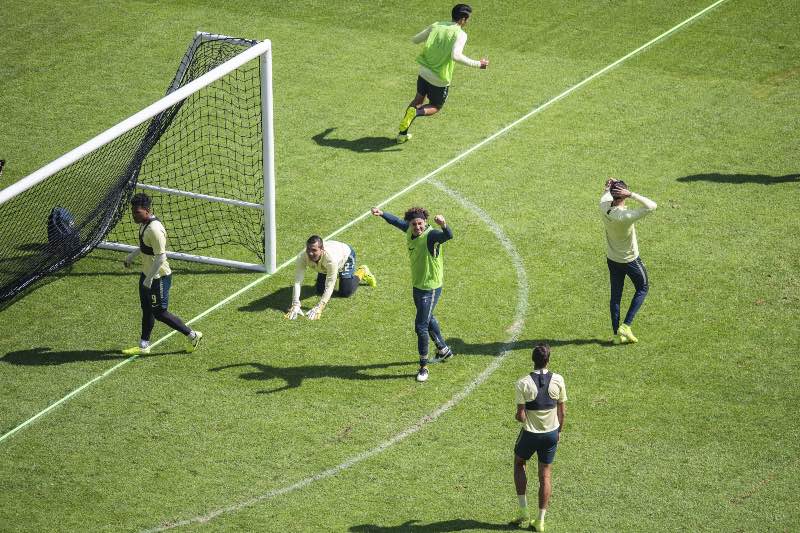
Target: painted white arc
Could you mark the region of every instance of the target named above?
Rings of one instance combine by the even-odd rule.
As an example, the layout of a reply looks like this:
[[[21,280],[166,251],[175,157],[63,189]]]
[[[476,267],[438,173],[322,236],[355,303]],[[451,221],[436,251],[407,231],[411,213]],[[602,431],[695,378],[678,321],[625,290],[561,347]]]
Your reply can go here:
[[[294,483],[228,506],[211,511],[203,515],[181,520],[166,522],[146,532],[155,533],[189,525],[209,522],[223,514],[236,512],[259,503],[303,488],[313,483],[333,476],[378,454],[418,432],[454,407],[488,379],[497,369],[509,353],[524,326],[524,318],[528,305],[529,285],[522,258],[511,241],[488,213],[455,191],[448,188],[436,179],[430,182],[455,200],[487,225],[509,255],[515,268],[517,279],[517,303],[509,335],[500,352],[482,372],[446,402],[430,413],[422,417],[413,425],[374,447],[350,458],[338,465]]]

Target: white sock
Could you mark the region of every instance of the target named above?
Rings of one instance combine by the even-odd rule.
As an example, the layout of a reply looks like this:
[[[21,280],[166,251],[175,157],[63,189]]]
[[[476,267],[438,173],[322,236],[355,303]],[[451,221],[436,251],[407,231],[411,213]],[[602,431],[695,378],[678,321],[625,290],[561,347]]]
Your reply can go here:
[[[539,515],[538,519],[539,521],[543,521],[545,517],[546,509],[539,509]]]
[[[524,493],[523,495],[518,495],[519,503],[520,508],[523,509],[527,508],[527,497]]]
[[[142,349],[146,348],[150,345],[150,341],[142,339],[140,339],[139,347]]]

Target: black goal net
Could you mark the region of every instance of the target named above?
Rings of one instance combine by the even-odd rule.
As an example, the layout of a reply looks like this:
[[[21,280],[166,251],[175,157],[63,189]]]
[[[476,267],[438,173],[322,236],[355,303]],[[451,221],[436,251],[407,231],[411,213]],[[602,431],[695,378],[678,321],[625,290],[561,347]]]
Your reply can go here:
[[[170,107],[0,205],[0,307],[6,304],[44,277],[66,267],[92,251],[104,239],[133,244],[138,243],[137,228],[130,218],[128,202],[140,184],[254,203],[263,203],[263,179],[260,62],[255,58]],[[187,253],[219,248],[236,258],[264,259],[264,234],[263,211],[144,189],[153,199],[153,211],[166,225],[170,249]],[[251,47],[258,42],[200,34],[189,47],[166,94],[172,93]]]

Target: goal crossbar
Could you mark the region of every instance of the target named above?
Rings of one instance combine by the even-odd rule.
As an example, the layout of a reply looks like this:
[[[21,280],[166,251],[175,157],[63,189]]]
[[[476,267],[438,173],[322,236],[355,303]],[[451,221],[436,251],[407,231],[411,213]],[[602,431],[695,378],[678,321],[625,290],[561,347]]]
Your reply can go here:
[[[213,69],[184,86],[167,95],[154,103],[67,153],[19,181],[0,191],[0,205],[76,162],[95,150],[119,137],[139,125],[180,102],[198,90],[211,84],[218,79],[250,61],[271,51],[271,41],[264,40],[244,51],[227,62]]]

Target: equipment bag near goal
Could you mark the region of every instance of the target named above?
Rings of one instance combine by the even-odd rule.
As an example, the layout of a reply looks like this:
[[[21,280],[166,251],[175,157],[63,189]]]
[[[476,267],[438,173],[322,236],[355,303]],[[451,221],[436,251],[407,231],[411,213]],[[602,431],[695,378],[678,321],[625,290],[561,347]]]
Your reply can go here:
[[[274,193],[274,157],[272,115],[271,43],[202,33],[198,33],[184,56],[165,97],[0,192],[0,306],[7,303],[43,277],[77,261],[97,247],[128,251],[134,249],[138,240],[135,224],[130,221],[129,200],[136,191],[143,191],[152,196],[154,213],[166,221],[169,231],[169,257],[274,273],[276,260]]]

